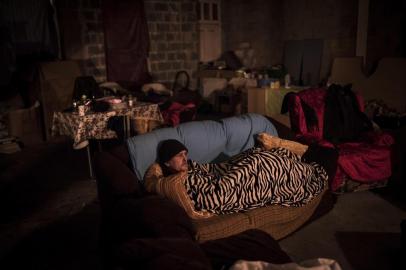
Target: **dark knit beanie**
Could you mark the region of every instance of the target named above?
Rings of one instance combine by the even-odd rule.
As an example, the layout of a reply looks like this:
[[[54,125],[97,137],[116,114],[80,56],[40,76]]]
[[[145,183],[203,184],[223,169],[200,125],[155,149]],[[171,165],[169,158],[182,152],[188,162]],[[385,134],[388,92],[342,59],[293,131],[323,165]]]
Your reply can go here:
[[[179,153],[184,150],[188,151],[188,150],[182,143],[178,141],[173,139],[168,139],[170,140],[165,140],[161,142],[158,151],[158,159],[161,164],[162,164],[168,161],[173,157]]]

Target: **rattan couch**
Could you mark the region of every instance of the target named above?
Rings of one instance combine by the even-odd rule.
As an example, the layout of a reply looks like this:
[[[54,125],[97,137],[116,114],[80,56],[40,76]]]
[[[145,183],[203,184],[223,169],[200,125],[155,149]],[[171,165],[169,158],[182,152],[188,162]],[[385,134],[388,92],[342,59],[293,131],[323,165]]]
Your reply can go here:
[[[222,238],[237,234],[250,229],[258,229],[266,232],[271,235],[274,239],[280,239],[295,231],[305,223],[314,215],[315,211],[327,190],[325,190],[306,205],[301,207],[288,207],[275,205],[271,205],[261,208],[248,211],[243,213],[239,213],[216,216],[204,219],[191,220],[196,230],[195,235],[195,239],[199,242]],[[99,197],[104,216],[108,216],[115,202],[121,198],[126,197],[130,197],[135,199],[150,195],[144,191],[141,183],[133,170],[133,165],[126,145],[120,145],[112,149],[108,152],[101,153],[96,158],[96,173],[98,180]],[[328,203],[326,209],[331,208],[332,203]],[[110,165],[106,167],[106,159],[108,159]]]

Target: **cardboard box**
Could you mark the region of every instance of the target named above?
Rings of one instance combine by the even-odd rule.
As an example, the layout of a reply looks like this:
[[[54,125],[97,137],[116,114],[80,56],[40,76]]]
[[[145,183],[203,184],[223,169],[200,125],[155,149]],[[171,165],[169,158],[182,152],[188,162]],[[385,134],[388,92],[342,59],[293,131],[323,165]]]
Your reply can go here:
[[[24,145],[32,145],[37,144],[43,142],[42,125],[41,120],[41,116],[39,102],[36,102],[32,107],[25,109],[21,109],[10,111],[8,114],[7,124],[8,126],[10,136],[14,136],[18,138],[22,141]]]

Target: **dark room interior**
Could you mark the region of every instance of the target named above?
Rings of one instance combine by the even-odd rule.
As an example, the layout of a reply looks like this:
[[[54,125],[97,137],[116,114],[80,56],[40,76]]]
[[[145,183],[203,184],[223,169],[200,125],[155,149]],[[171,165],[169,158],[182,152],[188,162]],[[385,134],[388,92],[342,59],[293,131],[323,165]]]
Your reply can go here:
[[[322,269],[341,270],[406,269],[406,30],[406,0],[129,0],[0,0],[0,7],[0,220],[0,269],[7,269],[273,269]]]

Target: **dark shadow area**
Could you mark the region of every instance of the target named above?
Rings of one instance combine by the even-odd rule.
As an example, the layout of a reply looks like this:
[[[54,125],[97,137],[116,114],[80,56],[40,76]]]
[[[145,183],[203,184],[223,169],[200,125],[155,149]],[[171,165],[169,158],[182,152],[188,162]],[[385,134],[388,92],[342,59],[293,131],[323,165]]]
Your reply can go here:
[[[374,192],[387,201],[397,207],[405,211],[406,211],[406,148],[406,140],[404,139],[406,134],[406,127],[405,126],[395,129],[388,129],[384,131],[387,132],[394,138],[395,142],[394,146],[392,148],[392,154],[391,158],[392,166],[392,175],[388,182],[387,187],[374,190]]]
[[[0,155],[0,168],[5,168],[0,173],[0,210],[2,214],[0,220],[0,224],[11,222],[28,214],[48,201],[52,196],[56,196],[57,192],[62,192],[77,181],[88,181],[88,172],[86,150],[73,150],[71,143],[51,143],[29,148],[25,148],[21,151],[11,155]]]
[[[225,113],[217,112],[209,111],[211,112],[199,113],[196,116],[195,122],[196,121],[209,120],[211,120],[217,121],[224,118],[229,117],[229,115]]]
[[[0,261],[0,269],[40,269],[44,270],[49,269],[101,269],[98,246],[99,224],[100,209],[97,203],[93,202],[84,208],[78,214],[68,217],[37,230],[24,239],[8,254]]]
[[[340,247],[348,261],[351,265],[353,269],[361,270],[404,269],[406,265],[402,257],[401,242],[401,233],[367,232],[336,232],[335,236]]]
[[[405,194],[406,190],[406,186],[404,185],[400,185],[388,183],[388,186],[386,187],[372,190],[375,194],[379,195],[379,196],[393,205],[405,211],[406,211],[406,198]]]

